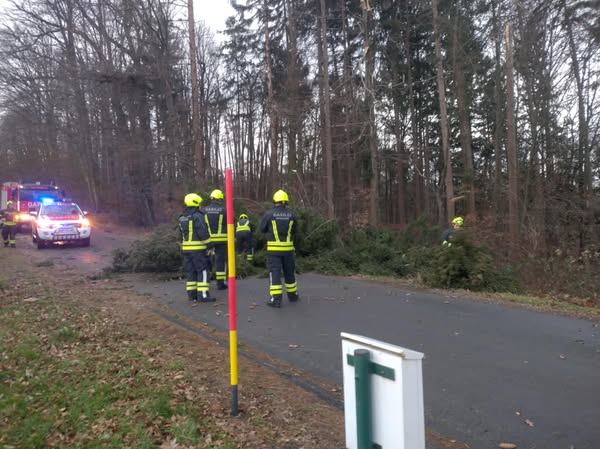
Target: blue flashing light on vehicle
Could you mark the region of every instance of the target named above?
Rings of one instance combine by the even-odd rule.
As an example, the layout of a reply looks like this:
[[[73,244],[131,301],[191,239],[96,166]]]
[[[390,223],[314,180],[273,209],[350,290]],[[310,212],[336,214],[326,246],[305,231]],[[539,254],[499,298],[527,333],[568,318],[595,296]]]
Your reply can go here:
[[[54,198],[42,197],[41,199],[40,197],[40,202],[45,205],[49,204],[53,204],[55,201],[55,199]]]

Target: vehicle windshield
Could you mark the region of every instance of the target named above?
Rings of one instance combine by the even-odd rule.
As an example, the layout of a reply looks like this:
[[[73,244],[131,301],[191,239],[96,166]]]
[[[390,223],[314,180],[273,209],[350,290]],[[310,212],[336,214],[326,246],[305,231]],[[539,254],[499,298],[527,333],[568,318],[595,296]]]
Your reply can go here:
[[[60,194],[55,189],[49,190],[37,190],[21,189],[19,193],[19,197],[20,201],[41,202],[45,199],[51,199],[56,201],[61,199]]]
[[[74,205],[69,205],[53,204],[51,205],[47,205],[43,207],[42,214],[50,217],[65,216],[77,216],[82,214],[78,206]]]

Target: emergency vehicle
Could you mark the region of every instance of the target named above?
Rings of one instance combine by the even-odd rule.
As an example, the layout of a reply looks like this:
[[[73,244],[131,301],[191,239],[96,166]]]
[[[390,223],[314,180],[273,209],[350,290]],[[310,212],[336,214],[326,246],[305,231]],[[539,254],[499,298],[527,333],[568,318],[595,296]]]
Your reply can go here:
[[[42,249],[55,243],[62,244],[71,243],[86,247],[90,245],[91,227],[90,220],[86,217],[87,212],[81,210],[77,204],[69,201],[65,201],[55,202],[51,200],[44,200],[36,212],[31,212],[34,219],[32,223],[32,237],[33,243],[37,244],[38,249]]]
[[[17,222],[18,230],[31,229],[31,223],[34,218],[29,212],[36,211],[44,201],[61,201],[66,193],[53,183],[49,184],[41,184],[40,182],[25,184],[17,182],[4,182],[0,188],[0,210],[7,209],[7,201],[12,201],[14,206],[18,213],[17,218]]]

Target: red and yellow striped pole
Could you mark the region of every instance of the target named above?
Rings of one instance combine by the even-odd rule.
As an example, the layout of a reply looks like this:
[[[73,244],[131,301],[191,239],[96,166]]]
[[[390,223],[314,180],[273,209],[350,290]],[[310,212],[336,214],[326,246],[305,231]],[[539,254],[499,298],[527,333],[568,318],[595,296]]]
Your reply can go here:
[[[231,169],[226,169],[226,202],[227,224],[228,258],[228,289],[229,311],[230,358],[231,407],[231,416],[237,416],[238,412],[238,371],[237,342],[236,303],[236,273],[234,217],[233,200],[232,175]]]

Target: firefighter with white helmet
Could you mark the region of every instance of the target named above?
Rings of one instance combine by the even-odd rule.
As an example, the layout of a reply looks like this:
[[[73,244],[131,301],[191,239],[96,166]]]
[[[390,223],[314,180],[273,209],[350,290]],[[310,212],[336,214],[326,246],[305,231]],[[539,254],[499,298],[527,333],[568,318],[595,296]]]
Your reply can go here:
[[[209,293],[209,281],[207,249],[210,239],[210,235],[205,220],[204,215],[199,208],[202,202],[201,196],[195,193],[189,193],[184,198],[184,203],[186,207],[180,215],[178,219],[178,225],[181,233],[182,241],[182,249],[184,260],[184,266],[186,273],[186,289],[189,301],[214,302],[215,298],[211,297]]]
[[[266,234],[268,266],[270,274],[270,297],[266,305],[277,308],[281,307],[283,291],[282,278],[282,270],[288,299],[293,302],[299,300],[298,289],[295,274],[295,251],[294,242],[298,225],[298,219],[292,210],[287,207],[289,200],[288,194],[282,190],[278,190],[273,196],[274,208],[270,210],[263,216],[259,227],[260,231]]]
[[[16,248],[17,218],[18,213],[14,206],[14,202],[10,200],[6,202],[7,208],[0,212],[0,216],[2,217],[2,235],[4,247]]]
[[[211,247],[214,248],[215,258],[215,275],[218,290],[223,290],[227,288],[226,279],[227,249],[227,222],[226,209],[223,204],[224,196],[223,192],[218,189],[214,189],[210,195],[211,203],[202,209],[210,235],[211,243]]]

